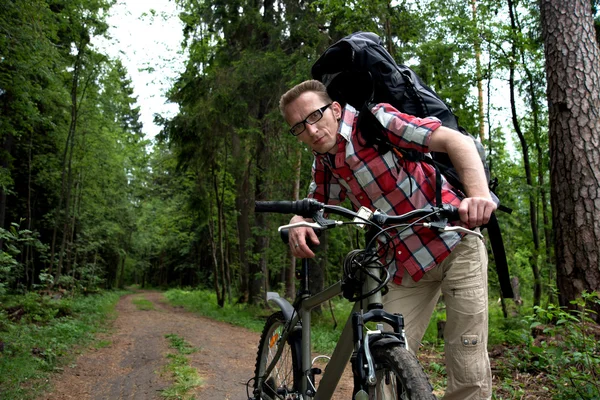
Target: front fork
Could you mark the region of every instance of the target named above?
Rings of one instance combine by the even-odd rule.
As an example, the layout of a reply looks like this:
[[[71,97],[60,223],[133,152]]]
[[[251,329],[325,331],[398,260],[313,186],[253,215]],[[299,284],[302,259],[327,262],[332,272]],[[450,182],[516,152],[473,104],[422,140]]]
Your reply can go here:
[[[374,343],[384,338],[391,339],[406,347],[407,343],[404,330],[404,317],[400,314],[391,314],[383,310],[382,298],[380,290],[368,299],[369,309],[366,313],[358,312],[352,312],[352,320],[354,344],[354,351],[351,359],[354,378],[354,387],[353,398],[358,399],[365,398],[367,386],[376,384],[375,365],[371,353],[371,348]],[[374,288],[372,286],[377,284],[368,278],[363,289],[367,293]],[[377,331],[371,331],[367,329],[367,333],[365,338],[365,324],[372,322],[377,324]],[[382,323],[386,323],[393,328],[393,332],[384,332]],[[375,269],[370,272],[375,274]]]

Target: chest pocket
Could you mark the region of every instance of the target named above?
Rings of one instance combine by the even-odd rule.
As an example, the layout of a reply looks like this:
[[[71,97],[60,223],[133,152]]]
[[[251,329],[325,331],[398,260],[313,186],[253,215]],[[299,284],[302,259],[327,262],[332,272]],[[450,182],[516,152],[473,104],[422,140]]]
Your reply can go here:
[[[369,156],[360,160],[356,159],[355,165],[351,167],[356,179],[372,200],[375,200],[381,196],[384,196],[396,189],[400,166],[396,155],[391,151],[382,156],[374,150]]]

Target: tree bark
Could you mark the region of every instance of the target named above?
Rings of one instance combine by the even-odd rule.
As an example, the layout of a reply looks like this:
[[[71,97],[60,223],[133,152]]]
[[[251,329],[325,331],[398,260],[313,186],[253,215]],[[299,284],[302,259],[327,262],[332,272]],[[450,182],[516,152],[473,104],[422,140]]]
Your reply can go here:
[[[255,225],[257,233],[255,235],[253,253],[259,256],[258,260],[254,259],[249,262],[249,302],[256,305],[266,299],[266,262],[265,251],[268,245],[268,238],[266,234],[267,226],[267,217],[265,213],[255,213]],[[255,195],[257,201],[263,201],[268,199],[267,192],[267,181],[265,177],[268,162],[267,151],[264,138],[258,138],[256,147],[257,171],[255,181]]]
[[[549,268],[548,277],[549,282],[554,282],[552,269],[550,271],[550,265],[554,265],[551,258],[551,253],[552,243],[549,217],[548,202],[545,179],[546,164],[540,136],[541,131],[540,124],[540,112],[538,91],[535,84],[536,80],[533,73],[528,67],[526,62],[524,49],[521,46],[520,50],[522,63],[528,82],[529,102],[530,102],[532,122],[532,130],[534,138],[534,144],[536,152],[537,172],[537,186],[539,195],[538,208],[538,214],[541,212],[544,236],[545,250],[545,256],[542,265],[544,269]],[[518,14],[515,12],[515,20],[519,31],[522,31],[521,25],[518,18]],[[551,289],[547,292],[551,303],[554,291]],[[538,242],[540,240],[538,233]],[[541,204],[541,211],[539,209]]]
[[[474,44],[476,68],[476,77],[478,93],[478,118],[479,138],[483,144],[485,140],[485,128],[484,113],[483,90],[483,81],[481,63],[481,41],[478,35],[477,12],[477,7],[476,0],[472,0],[472,13],[474,25],[476,32],[474,40]]]
[[[513,126],[519,138],[522,150],[526,178],[526,182],[529,189],[528,192],[530,225],[532,233],[532,238],[534,246],[534,250],[529,259],[534,277],[534,297],[533,302],[534,306],[539,306],[541,299],[541,277],[539,267],[539,233],[537,221],[537,200],[534,194],[534,190],[530,159],[529,158],[529,145],[521,128],[516,110],[515,97],[515,63],[517,59],[517,50],[516,37],[513,36],[511,55],[509,84],[510,88],[510,102]],[[518,34],[515,20],[513,0],[509,0],[508,5],[511,24],[511,29],[514,35]]]
[[[572,308],[570,301],[578,297],[584,291],[600,290],[600,138],[600,78],[598,66],[600,61],[589,0],[540,0],[542,30],[545,44],[551,166],[551,200],[553,211],[553,226],[555,230],[555,251],[560,305]],[[591,316],[598,322],[598,313]],[[600,311],[596,304],[595,311]]]
[[[224,307],[224,265],[223,242],[222,210],[223,204],[222,200],[219,196],[219,191],[217,179],[217,169],[213,167],[212,171],[213,175],[213,188],[217,210],[217,234],[215,235],[214,231],[212,213],[212,205],[211,207],[209,227],[213,251],[212,253],[214,265],[214,283],[217,299],[217,303],[220,307]],[[220,253],[220,257],[216,256]]]
[[[3,148],[2,150],[5,155],[0,162],[0,167],[9,170],[9,159],[11,155],[13,142],[14,138],[12,134],[8,133],[3,143]],[[5,228],[6,219],[6,215],[7,195],[5,190],[0,187],[0,228]],[[0,251],[3,247],[3,241],[4,240],[0,239]]]
[[[56,243],[56,239],[58,231],[58,222],[62,208],[63,201],[65,201],[65,213],[64,217],[63,238],[61,246],[60,258],[55,275],[55,282],[59,280],[61,272],[67,226],[69,217],[69,208],[71,177],[71,163],[74,144],[74,138],[77,127],[77,122],[79,106],[78,94],[81,68],[83,63],[83,56],[84,50],[89,42],[84,36],[78,45],[77,52],[73,68],[73,73],[71,81],[71,97],[70,124],[63,154],[62,160],[61,183],[61,189],[59,203],[57,210],[58,214],[55,218],[51,247],[50,270],[51,274],[54,266]]]
[[[238,255],[240,267],[240,286],[239,291],[240,295],[238,302],[245,303],[248,301],[249,293],[248,242],[251,237],[250,219],[251,211],[252,197],[250,189],[250,171],[252,171],[252,163],[247,151],[243,147],[239,135],[234,131],[231,136],[232,144],[232,160],[240,160],[238,166],[235,170],[235,180],[237,185],[235,202],[237,213],[237,227],[239,247],[238,248]]]
[[[265,213],[256,213],[255,218],[255,224],[258,234],[254,234],[255,243],[253,253],[259,257],[258,261],[253,261],[249,266],[249,273],[250,285],[249,300],[251,304],[258,304],[266,302],[266,295],[268,280],[268,273],[266,252],[269,242],[266,232],[268,228],[267,217]],[[265,174],[269,171],[269,161],[270,157],[268,144],[272,129],[269,125],[267,114],[270,107],[269,99],[265,98],[258,103],[257,118],[260,124],[262,135],[256,138],[255,155],[257,162],[257,169],[255,181],[255,195],[257,201],[267,200],[269,194],[268,187],[268,179]],[[274,25],[274,0],[264,0],[263,5],[263,26],[270,26]],[[271,40],[269,31],[265,29],[256,35],[261,38],[261,50],[269,47]]]

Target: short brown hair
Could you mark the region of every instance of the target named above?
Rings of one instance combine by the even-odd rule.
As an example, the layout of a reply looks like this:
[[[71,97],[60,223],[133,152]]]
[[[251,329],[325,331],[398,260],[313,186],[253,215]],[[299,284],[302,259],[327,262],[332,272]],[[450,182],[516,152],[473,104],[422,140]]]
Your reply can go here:
[[[285,109],[288,105],[299,97],[306,92],[313,92],[320,96],[326,103],[331,103],[331,100],[328,94],[325,86],[322,82],[315,80],[307,80],[297,85],[290,89],[280,97],[279,107],[281,114],[285,117],[284,113]]]

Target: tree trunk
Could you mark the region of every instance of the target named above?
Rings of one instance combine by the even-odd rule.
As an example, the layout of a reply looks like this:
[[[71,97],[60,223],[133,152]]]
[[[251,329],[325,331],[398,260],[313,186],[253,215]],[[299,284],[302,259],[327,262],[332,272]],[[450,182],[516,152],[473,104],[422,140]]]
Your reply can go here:
[[[253,253],[259,257],[258,261],[254,261],[249,264],[249,300],[251,304],[258,304],[266,302],[266,293],[268,289],[268,273],[266,252],[269,242],[267,233],[268,225],[266,213],[256,213],[255,218],[255,226],[256,230]],[[255,156],[257,163],[255,183],[255,196],[257,201],[267,200],[269,195],[267,173],[269,169],[269,161],[270,157],[268,144],[271,130],[267,114],[270,107],[270,99],[264,98],[258,102],[257,116],[262,134],[260,137],[256,137]],[[274,0],[265,0],[262,5],[263,13],[263,26],[267,27],[275,25],[274,14]],[[263,51],[270,46],[271,40],[269,30],[265,29],[258,34],[261,39],[259,51]]]
[[[217,236],[219,252],[219,274],[221,278],[220,293],[218,296],[218,303],[219,307],[223,307],[225,302],[226,281],[225,272],[225,260],[224,237],[224,214],[223,210],[224,206],[224,192],[221,198],[219,195],[219,190],[217,180],[217,171],[215,171],[213,177],[215,197],[217,206],[217,227],[218,229]]]
[[[58,222],[63,211],[62,206],[64,201],[66,202],[64,210],[65,210],[64,220],[66,225],[68,217],[70,190],[70,176],[72,155],[74,144],[74,138],[77,126],[78,104],[78,91],[81,67],[83,62],[82,58],[84,49],[88,42],[84,40],[79,44],[76,58],[74,63],[73,72],[71,83],[71,97],[70,124],[62,158],[61,185],[61,190],[54,225],[51,248],[50,267],[50,274],[54,267],[56,241],[58,230]],[[60,257],[55,276],[55,282],[60,278],[66,231],[66,226],[63,228],[63,239]]]
[[[472,11],[473,21],[476,32],[474,39],[474,44],[476,68],[476,77],[478,93],[478,114],[479,136],[482,143],[484,143],[485,139],[484,105],[483,98],[483,81],[481,63],[481,41],[478,34],[479,33],[477,21],[477,7],[476,0],[472,0]]]
[[[268,238],[266,234],[267,226],[267,215],[264,213],[255,213],[255,226],[257,234],[255,234],[253,253],[259,256],[258,260],[254,259],[249,262],[249,302],[252,304],[257,304],[261,302],[265,299],[265,291],[266,277],[263,268],[265,256],[265,251],[268,245]],[[267,162],[265,140],[264,138],[258,138],[256,148],[257,170],[255,181],[255,195],[257,201],[263,201],[268,199],[267,192],[267,182],[264,175],[267,170]]]
[[[123,255],[121,261],[120,269],[117,288],[121,289],[124,287],[124,280],[125,268],[127,256],[127,252],[123,251]]]
[[[541,299],[541,277],[539,269],[539,233],[537,221],[537,200],[534,194],[534,189],[529,156],[529,146],[523,133],[520,126],[515,103],[515,62],[517,59],[517,48],[516,39],[513,38],[511,54],[510,73],[509,81],[510,91],[510,102],[513,126],[519,138],[522,150],[524,169],[525,167],[526,180],[529,190],[528,201],[529,199],[529,210],[530,224],[534,249],[529,260],[534,276],[534,293],[533,306],[539,306]],[[508,0],[509,13],[513,35],[517,35],[517,29],[516,25],[512,0]]]
[[[250,180],[251,162],[247,154],[242,148],[238,134],[232,134],[232,158],[235,160],[242,160],[241,167],[237,169],[236,177],[237,187],[235,203],[237,211],[237,220],[239,248],[238,256],[240,265],[240,295],[239,302],[244,303],[248,301],[249,293],[249,288],[248,284],[249,280],[248,254],[248,241],[251,236],[250,221],[252,198],[250,194]]]
[[[211,245],[211,251],[213,262],[213,272],[214,288],[217,299],[217,303],[219,307],[223,307],[224,301],[222,294],[221,285],[222,277],[218,254],[219,250],[219,237],[221,230],[219,218],[220,218],[220,204],[216,172],[214,165],[212,169],[213,177],[213,190],[215,194],[215,199],[217,206],[217,233],[215,236],[214,219],[212,216],[212,200],[210,203],[209,221],[208,225]]]
[[[12,133],[8,133],[3,143],[3,151],[5,155],[1,162],[0,167],[4,169],[9,170],[9,158],[12,151],[13,137]],[[6,210],[7,198],[6,191],[0,187],[0,228],[5,228],[6,218]],[[3,247],[3,241],[4,240],[0,239],[0,251]]]
[[[533,74],[527,66],[524,53],[521,49],[521,58],[528,81],[528,85],[529,97],[533,122],[532,130],[534,135],[534,143],[536,151],[536,157],[538,174],[537,179],[537,185],[539,196],[539,200],[538,204],[541,204],[541,210],[544,236],[545,250],[543,265],[544,269],[549,268],[549,282],[554,282],[552,271],[549,266],[553,265],[551,258],[551,235],[550,224],[548,214],[548,200],[545,185],[545,178],[546,164],[540,136],[540,128],[539,119],[540,113],[537,92],[535,86],[535,80]],[[554,292],[551,288],[548,292],[549,297],[552,298]],[[538,246],[540,245],[539,240],[539,233],[538,236]],[[540,292],[539,296],[541,296],[541,287]]]
[[[589,0],[540,0],[542,30],[545,44],[546,70],[548,89],[550,151],[551,165],[551,200],[553,212],[553,225],[555,232],[555,251],[560,305],[572,308],[570,301],[576,299],[584,291],[600,291],[600,146],[598,134],[600,130],[600,78],[598,66],[600,61]],[[598,313],[590,316],[598,321]],[[594,305],[594,310],[599,313],[600,307]]]

